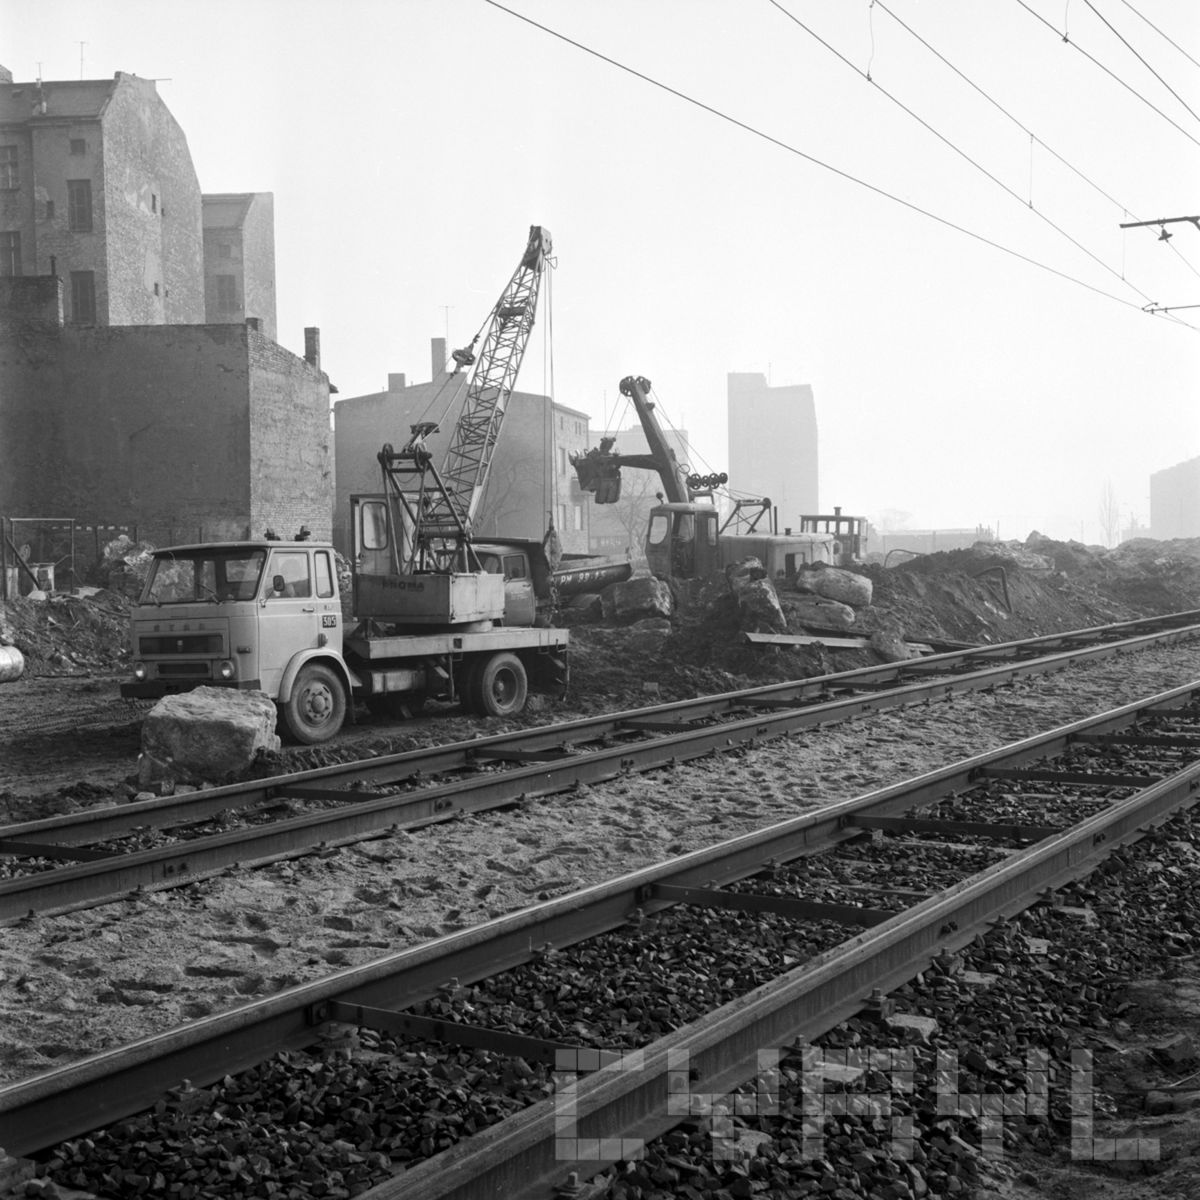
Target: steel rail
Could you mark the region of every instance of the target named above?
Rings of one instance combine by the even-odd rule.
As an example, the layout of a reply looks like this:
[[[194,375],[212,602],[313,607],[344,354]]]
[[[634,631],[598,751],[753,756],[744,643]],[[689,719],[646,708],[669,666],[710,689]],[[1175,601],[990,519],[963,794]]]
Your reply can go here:
[[[184,1078],[203,1084],[254,1065],[281,1049],[297,1049],[319,1040],[323,1020],[335,1003],[397,1011],[431,998],[451,978],[471,983],[531,960],[549,946],[566,947],[672,905],[671,888],[712,888],[751,876],[770,862],[787,862],[862,833],[872,818],[923,808],[986,777],[987,771],[1059,754],[1079,735],[1124,730],[1143,716],[1196,703],[1199,681],[929,773],[534,906],[294,988],[0,1089],[0,1141],[10,1153],[28,1154],[148,1107]],[[655,1074],[669,1048],[695,1048],[708,1091],[749,1075],[744,1054],[789,1040],[785,1030],[827,1028],[850,1013],[874,987],[894,986],[942,948],[962,946],[984,922],[1025,905],[1033,894],[1053,886],[1196,796],[1200,764],[1193,765],[1126,800],[874,928],[810,964],[722,1009],[718,1018],[687,1027],[645,1052],[649,1069],[637,1087],[607,1076],[580,1091],[586,1099],[587,1129],[655,1129],[663,1077]],[[404,1195],[527,1195],[529,1185],[571,1169],[553,1156],[553,1121],[542,1109],[500,1132],[447,1160],[454,1170],[418,1167],[405,1174]],[[453,1180],[481,1167],[475,1153],[498,1156],[486,1170],[522,1183],[511,1191],[497,1182],[495,1191],[438,1191],[437,1179]],[[711,1029],[726,1027],[737,1013],[754,1015],[730,1040],[710,1043]]]
[[[375,760],[189,794],[185,801],[229,808],[233,796],[254,796],[261,802],[305,795],[344,799],[341,805],[283,820],[131,852],[72,854],[87,861],[13,877],[0,883],[0,923],[25,916],[111,902],[151,889],[186,885],[232,867],[243,868],[445,820],[614,778],[627,771],[646,771],[845,719],[863,712],[926,702],[964,691],[986,689],[1024,675],[1061,669],[1089,657],[1117,654],[1195,636],[1200,627],[1188,626],[1162,632],[894,687],[856,691],[858,680],[829,676],[797,683],[844,684],[849,696],[797,708],[779,691],[798,684],[776,685],[585,721],[546,726],[520,735],[457,743],[431,752],[407,752],[390,764]],[[476,767],[492,754],[533,758],[533,765],[463,776],[443,785],[355,800],[362,793],[329,789],[330,779],[361,779],[365,773],[376,783],[411,781],[418,770],[426,775]],[[46,855],[68,852],[52,836],[64,836],[69,817],[0,828],[0,853],[14,847],[27,854],[44,844]],[[626,731],[657,734],[635,742],[571,753],[584,730],[593,735],[599,727],[610,742]],[[82,814],[81,822],[137,824],[136,804]],[[725,722],[696,726],[677,715],[698,712],[708,719],[714,699],[726,707]],[[731,715],[749,709],[751,716]]]
[[[448,744],[138,802],[97,808],[0,827],[0,854],[14,841],[64,846],[87,844],[118,837],[149,825],[158,828],[201,821],[224,811],[260,807],[290,798],[354,798],[346,789],[351,783],[388,785],[473,768],[486,761],[519,760],[627,735],[659,721],[683,725],[724,716],[747,708],[817,704],[856,689],[881,691],[935,675],[978,670],[973,664],[1014,659],[1068,643],[1085,658],[1134,650],[1162,642],[1183,641],[1200,635],[1200,609],[939,654],[895,664],[886,664],[765,685]],[[1055,670],[1079,660],[1075,654],[1063,651],[1049,656],[1043,669]]]

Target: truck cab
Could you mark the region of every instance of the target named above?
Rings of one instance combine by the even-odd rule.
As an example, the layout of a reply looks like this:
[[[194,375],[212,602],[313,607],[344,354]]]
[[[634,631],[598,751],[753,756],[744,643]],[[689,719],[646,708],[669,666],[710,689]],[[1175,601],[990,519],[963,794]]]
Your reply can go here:
[[[150,570],[131,622],[132,680],[121,685],[121,695],[130,698],[155,698],[205,685],[262,691],[279,703],[288,724],[307,728],[335,714],[341,724],[352,684],[342,657],[343,625],[333,548],[326,543],[265,540],[185,545],[155,550]]]

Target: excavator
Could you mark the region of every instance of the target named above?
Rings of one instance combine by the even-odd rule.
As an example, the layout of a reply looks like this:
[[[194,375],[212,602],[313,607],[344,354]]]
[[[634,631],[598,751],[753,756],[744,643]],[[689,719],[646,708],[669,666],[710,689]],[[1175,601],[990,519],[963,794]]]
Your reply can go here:
[[[644,546],[648,566],[653,574],[665,580],[699,578],[713,574],[746,557],[757,557],[772,577],[789,577],[808,564],[833,562],[834,537],[822,532],[760,531],[757,526],[772,506],[769,498],[736,500],[723,522],[714,500],[714,489],[729,482],[726,473],[696,474],[679,462],[658,421],[648,378],[630,375],[620,381],[620,393],[632,401],[650,450],[647,454],[624,455],[615,449],[615,438],[603,438],[599,447],[571,457],[581,489],[593,495],[596,503],[615,503],[620,497],[622,468],[633,468],[657,471],[664,487],[657,504],[651,508]]]

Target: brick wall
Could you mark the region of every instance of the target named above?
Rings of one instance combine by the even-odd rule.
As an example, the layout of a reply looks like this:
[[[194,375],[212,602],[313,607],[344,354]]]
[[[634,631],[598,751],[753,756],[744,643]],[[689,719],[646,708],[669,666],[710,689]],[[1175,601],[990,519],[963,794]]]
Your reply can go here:
[[[159,96],[153,82],[121,74],[104,118],[104,195],[110,296],[109,323],[116,325],[171,323],[200,323],[204,321],[203,272],[200,189],[184,133]]]
[[[333,484],[328,380],[321,372],[255,330],[245,330],[249,352],[250,386],[249,423],[254,454],[250,467],[250,528],[253,536],[261,536],[269,527],[283,538],[292,537],[306,524],[315,540],[330,540],[332,530]]]
[[[332,485],[328,479],[328,383],[301,360],[241,326],[159,326],[47,330],[12,322],[0,340],[0,512],[15,517],[49,514],[138,525],[141,536],[157,544],[259,535],[263,521],[290,515],[309,526],[315,537],[329,536]]]

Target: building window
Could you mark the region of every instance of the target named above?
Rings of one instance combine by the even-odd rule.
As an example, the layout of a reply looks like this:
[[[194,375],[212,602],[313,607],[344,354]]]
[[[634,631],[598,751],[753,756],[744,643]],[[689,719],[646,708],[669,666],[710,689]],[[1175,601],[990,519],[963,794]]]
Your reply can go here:
[[[93,325],[96,321],[96,310],[94,272],[90,271],[71,272],[71,307],[73,323],[81,325]]]
[[[52,199],[45,202],[45,219],[49,221],[53,220],[55,216],[55,203]]]
[[[569,467],[568,453],[566,447],[558,447],[558,475],[567,475]]]
[[[74,156],[83,156],[86,152],[86,140],[81,138],[72,138],[70,141],[70,154]]]
[[[574,531],[582,531],[583,527],[583,508],[581,504],[572,504],[573,526]]]
[[[157,281],[153,285],[153,291],[155,296],[158,296],[160,293],[160,285]]]
[[[151,207],[152,213],[157,213],[158,209],[158,200],[157,195],[152,193],[151,196]]]
[[[68,226],[70,230],[82,232],[91,231],[93,227],[91,180],[68,180]]]
[[[218,312],[227,313],[237,312],[239,308],[237,296],[236,276],[228,274],[220,274],[215,276],[216,287],[217,307]]]
[[[18,145],[0,145],[0,189],[16,189],[19,185]]]
[[[20,232],[5,232],[0,234],[0,276],[18,276],[22,274]]]

